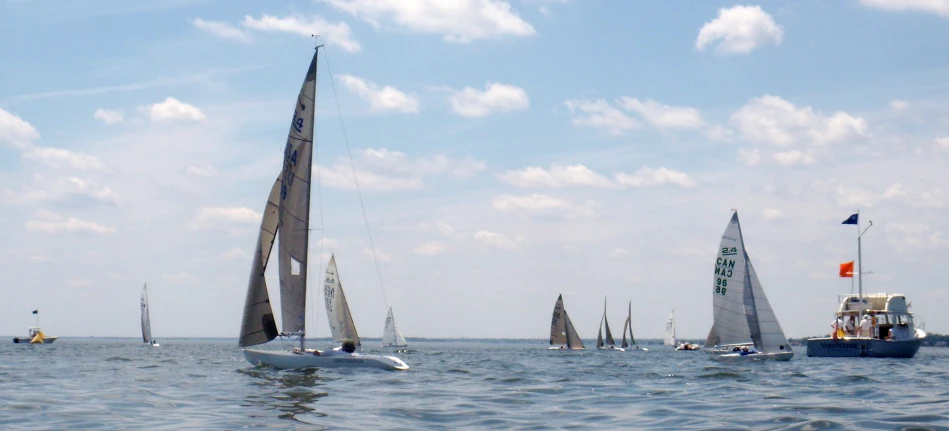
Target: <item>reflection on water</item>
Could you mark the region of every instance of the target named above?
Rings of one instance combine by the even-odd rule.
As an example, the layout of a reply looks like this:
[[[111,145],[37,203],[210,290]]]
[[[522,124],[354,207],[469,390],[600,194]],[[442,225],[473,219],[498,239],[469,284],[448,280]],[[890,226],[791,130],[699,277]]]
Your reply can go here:
[[[328,392],[316,389],[327,381],[331,381],[336,379],[320,376],[317,369],[291,370],[283,371],[265,367],[253,367],[255,368],[238,369],[237,372],[251,378],[250,383],[259,389],[259,393],[254,393],[246,396],[244,406],[257,407],[267,410],[275,410],[280,412],[278,418],[286,420],[291,420],[310,424],[314,424],[306,420],[305,416],[311,415],[317,418],[326,416],[326,414],[316,411],[315,404],[319,399],[326,397]]]

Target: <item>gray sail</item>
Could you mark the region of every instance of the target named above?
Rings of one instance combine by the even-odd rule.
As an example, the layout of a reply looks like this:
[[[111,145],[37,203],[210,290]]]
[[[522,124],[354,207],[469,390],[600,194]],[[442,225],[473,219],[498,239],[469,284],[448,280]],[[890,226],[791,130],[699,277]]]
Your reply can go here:
[[[746,258],[738,216],[735,211],[721,239],[715,266],[712,289],[713,297],[713,324],[705,343],[706,347],[724,344],[740,344],[749,342],[751,338],[749,326],[745,308],[746,268]]]
[[[566,311],[564,309],[564,318],[566,326],[566,335],[567,347],[575,350],[584,349],[584,346]]]
[[[749,259],[747,259],[751,290],[753,290],[754,307],[757,318],[758,338],[755,342],[756,347],[759,351],[766,352],[779,352],[783,351],[788,352],[792,351],[788,341],[765,294],[754,268]]]
[[[601,322],[598,328],[598,332],[597,336],[596,345],[597,348],[601,348],[604,347],[604,342],[602,334],[603,328],[602,329],[603,323],[603,318],[601,318]]]
[[[358,348],[362,345],[359,337],[346,299],[338,272],[335,256],[333,254],[327,267],[324,280],[324,300],[331,332],[334,342],[339,343],[347,339],[352,340]]]
[[[606,345],[615,346],[615,342],[610,329],[606,312],[606,300],[604,300],[604,309],[603,320],[605,328],[605,332],[606,336],[605,341]]]
[[[751,286],[751,275],[749,270],[750,262],[747,252],[745,252],[745,275],[743,297],[743,301],[745,309],[745,315],[748,325],[751,340],[755,347],[760,350],[762,345],[761,340],[761,334],[760,327],[758,323],[758,313],[755,305],[754,290]]]
[[[279,175],[270,192],[268,200],[263,213],[258,239],[253,257],[252,267],[246,296],[239,341],[241,348],[265,343],[272,340],[278,336],[279,332],[276,325],[264,275],[269,259],[278,227],[278,214],[281,179]]]
[[[145,343],[150,343],[152,340],[150,322],[150,315],[148,298],[147,293],[147,284],[143,288],[141,298],[141,322],[143,341]]]
[[[279,247],[278,254],[282,325],[284,333],[296,333],[302,335],[305,331],[305,315],[309,228],[310,194],[312,163],[312,147],[315,100],[317,53],[315,52],[299,94],[285,148],[281,178],[278,226]]]
[[[550,345],[567,345],[567,335],[565,313],[562,296],[561,294],[556,301],[552,316],[550,332]]]

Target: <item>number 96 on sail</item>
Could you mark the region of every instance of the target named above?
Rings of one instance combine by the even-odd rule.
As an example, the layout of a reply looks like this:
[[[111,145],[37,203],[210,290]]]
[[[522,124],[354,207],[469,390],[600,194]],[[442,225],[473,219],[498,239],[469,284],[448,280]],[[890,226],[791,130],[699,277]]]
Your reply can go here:
[[[720,278],[716,278],[716,284],[714,292],[717,294],[726,295],[727,285],[728,280],[718,277]]]

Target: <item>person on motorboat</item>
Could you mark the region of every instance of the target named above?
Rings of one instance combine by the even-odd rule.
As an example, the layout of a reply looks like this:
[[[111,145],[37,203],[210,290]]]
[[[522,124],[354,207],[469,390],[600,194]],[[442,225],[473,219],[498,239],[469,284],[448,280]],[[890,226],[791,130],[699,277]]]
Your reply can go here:
[[[857,337],[871,337],[871,326],[870,315],[864,315],[859,327]]]

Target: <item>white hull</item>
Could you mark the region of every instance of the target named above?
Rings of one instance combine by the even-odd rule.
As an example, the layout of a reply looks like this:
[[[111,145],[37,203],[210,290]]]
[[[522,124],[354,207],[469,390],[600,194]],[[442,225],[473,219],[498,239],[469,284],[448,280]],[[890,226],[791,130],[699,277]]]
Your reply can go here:
[[[367,355],[356,353],[350,354],[335,352],[328,352],[324,355],[316,355],[312,353],[298,353],[286,351],[267,351],[247,349],[243,349],[244,356],[252,364],[256,366],[265,365],[280,369],[327,368],[374,368],[388,370],[409,370],[408,365],[400,359],[392,356]]]
[[[721,361],[760,361],[764,360],[783,361],[790,361],[795,354],[792,352],[786,352],[768,353],[759,352],[755,353],[748,353],[744,354],[736,353],[730,353],[720,354],[712,353],[710,357],[714,360]]]
[[[52,336],[48,337],[44,337],[43,340],[43,344],[50,344],[56,341],[59,338],[56,336]],[[14,343],[24,343],[28,344],[31,342],[31,338],[14,338]]]
[[[565,346],[551,346],[553,347],[548,347],[547,350],[575,350],[579,351],[581,350],[585,350],[585,348],[578,348],[572,349]]]
[[[622,348],[618,347],[599,347],[596,349],[606,351],[616,350],[615,351],[625,352],[626,350]]]

